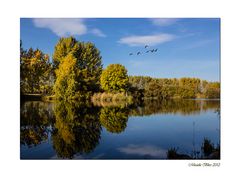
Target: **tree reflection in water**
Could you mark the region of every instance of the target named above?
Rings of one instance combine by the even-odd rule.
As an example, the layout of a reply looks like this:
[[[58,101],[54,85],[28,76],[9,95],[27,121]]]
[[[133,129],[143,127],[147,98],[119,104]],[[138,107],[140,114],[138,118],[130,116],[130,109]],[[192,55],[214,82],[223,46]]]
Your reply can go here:
[[[144,116],[154,114],[168,114],[170,113],[175,114],[188,115],[195,114],[199,114],[203,111],[207,111],[207,110],[211,109],[215,110],[220,108],[220,106],[218,101],[210,100],[189,100],[175,99],[171,99],[169,100],[146,100],[144,101],[142,106],[135,105],[135,107],[131,108],[130,111],[130,115],[133,116]]]
[[[50,131],[49,127],[52,123],[54,119],[53,118],[52,110],[51,108],[51,104],[35,101],[30,101],[22,104],[21,105],[21,109],[20,114],[21,118],[20,125],[20,141],[21,145],[26,145],[29,147],[35,146],[39,144],[43,141],[47,140],[48,136],[48,132]]]
[[[30,148],[36,146],[50,138],[57,155],[60,158],[73,158],[77,154],[86,154],[92,152],[100,142],[101,136],[102,126],[105,127],[108,132],[115,133],[121,133],[126,129],[129,116],[144,116],[154,114],[179,114],[183,115],[200,114],[200,112],[210,110],[208,109],[216,110],[220,118],[220,106],[219,101],[201,100],[166,100],[154,101],[146,100],[140,104],[134,104],[130,105],[124,104],[103,104],[96,106],[94,106],[84,103],[71,102],[73,103],[59,102],[49,103],[37,101],[32,101],[21,103],[20,139],[21,145],[24,145]],[[171,154],[176,155],[174,149],[168,153]]]
[[[84,154],[93,151],[99,142],[100,138],[101,130],[101,126],[98,117],[99,112],[99,108],[90,108],[85,105],[85,106],[75,103],[71,103],[59,102],[55,104],[54,110],[56,118],[56,121],[54,125],[54,130],[52,135],[52,139],[53,147],[56,152],[58,157],[65,158],[73,158],[76,153]]]

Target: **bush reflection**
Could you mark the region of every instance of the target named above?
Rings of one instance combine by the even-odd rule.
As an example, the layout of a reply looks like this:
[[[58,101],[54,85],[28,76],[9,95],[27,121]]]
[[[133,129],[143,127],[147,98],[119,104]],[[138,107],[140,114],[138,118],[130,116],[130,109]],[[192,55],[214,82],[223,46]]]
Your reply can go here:
[[[116,107],[104,107],[102,108],[101,109],[100,117],[100,121],[103,127],[104,126],[107,130],[108,131],[112,133],[120,133],[125,130],[126,126],[127,126],[128,116],[128,112],[129,112],[128,108]]]

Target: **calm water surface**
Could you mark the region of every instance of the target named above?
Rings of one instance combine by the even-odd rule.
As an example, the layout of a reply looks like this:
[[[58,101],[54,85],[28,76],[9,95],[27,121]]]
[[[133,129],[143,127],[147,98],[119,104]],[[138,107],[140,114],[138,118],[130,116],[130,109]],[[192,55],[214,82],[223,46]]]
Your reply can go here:
[[[185,154],[193,158],[202,158],[201,148],[204,138],[209,139],[216,147],[220,142],[220,102],[217,100],[164,100],[162,101],[148,101],[138,105],[126,106],[128,105],[89,105],[60,103],[53,103],[37,101],[27,101],[21,103],[20,130],[20,159],[167,159],[167,153],[169,149],[176,148],[178,153]]]

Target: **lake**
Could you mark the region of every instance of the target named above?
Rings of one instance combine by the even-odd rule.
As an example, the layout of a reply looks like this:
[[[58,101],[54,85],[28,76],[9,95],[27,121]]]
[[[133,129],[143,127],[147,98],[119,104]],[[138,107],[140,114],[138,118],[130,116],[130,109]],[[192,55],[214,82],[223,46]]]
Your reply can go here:
[[[212,146],[220,148],[220,100],[156,100],[154,101],[146,101],[142,103],[133,105],[121,104],[110,105],[106,104],[94,105],[79,103],[50,102],[34,101],[27,101],[21,102],[20,119],[20,158],[23,159],[172,159],[169,152],[173,152],[183,159],[191,158],[196,159],[206,158],[202,148],[204,139],[208,140]]]

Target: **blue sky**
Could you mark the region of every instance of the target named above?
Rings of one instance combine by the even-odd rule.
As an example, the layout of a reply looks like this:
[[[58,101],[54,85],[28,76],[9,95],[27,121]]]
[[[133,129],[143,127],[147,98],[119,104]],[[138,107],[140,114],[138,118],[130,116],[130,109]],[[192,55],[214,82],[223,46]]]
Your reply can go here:
[[[23,47],[27,49],[31,47],[40,49],[44,52],[52,56],[54,48],[60,37],[66,37],[71,35],[80,41],[89,41],[95,43],[96,47],[100,50],[104,67],[112,63],[119,63],[124,65],[127,69],[129,75],[141,75],[154,77],[167,78],[196,77],[212,81],[220,81],[220,19],[196,18],[185,18],[175,19],[171,18],[167,19],[161,18],[91,18],[79,19],[75,18],[63,19],[51,18],[53,19],[41,18],[32,19],[30,18],[22,18],[20,21],[20,37],[23,43]],[[158,49],[158,51],[153,53],[152,52],[146,53],[148,49]],[[141,55],[135,55],[139,50]],[[150,46],[145,49],[144,45]],[[128,54],[133,52],[133,56]]]

